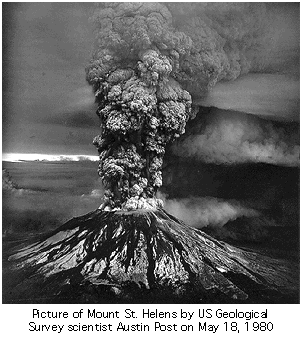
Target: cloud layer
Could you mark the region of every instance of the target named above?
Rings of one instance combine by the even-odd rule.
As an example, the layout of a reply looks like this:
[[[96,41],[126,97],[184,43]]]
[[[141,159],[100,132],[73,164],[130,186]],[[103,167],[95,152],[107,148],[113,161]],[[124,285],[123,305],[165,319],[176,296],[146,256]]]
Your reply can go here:
[[[299,121],[300,99],[300,80],[295,76],[280,74],[249,74],[234,81],[218,83],[205,98],[195,101],[195,105],[208,106],[214,106],[221,109],[226,109],[240,111],[251,114],[260,115],[268,117]]]

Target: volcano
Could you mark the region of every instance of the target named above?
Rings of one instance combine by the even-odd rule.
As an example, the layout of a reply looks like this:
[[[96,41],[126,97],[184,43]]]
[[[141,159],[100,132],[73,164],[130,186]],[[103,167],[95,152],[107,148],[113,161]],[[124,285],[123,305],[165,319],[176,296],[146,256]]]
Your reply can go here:
[[[72,219],[50,234],[36,242],[17,249],[9,258],[12,268],[10,293],[5,301],[9,303],[226,303],[291,303],[297,296],[297,268],[291,264],[252,252],[243,250],[214,239],[201,231],[188,226],[159,208],[154,210],[116,211],[104,211],[99,209],[80,217]]]
[[[162,201],[156,197],[162,186],[162,168],[167,147],[184,134],[187,122],[193,119],[199,110],[197,100],[206,97],[218,82],[233,80],[249,73],[272,70],[263,64],[265,52],[274,50],[267,46],[269,26],[265,5],[245,4],[238,9],[236,4],[225,4],[219,11],[216,4],[206,4],[199,8],[194,4],[142,3],[99,3],[93,10],[91,21],[95,37],[90,60],[86,68],[86,79],[94,94],[100,125],[100,134],[93,139],[99,155],[98,173],[104,188],[104,195],[99,209],[80,217],[72,219],[39,241],[10,252],[11,274],[4,277],[11,282],[5,301],[11,303],[259,303],[288,303],[297,300],[298,265],[241,249],[216,240],[204,233],[188,226],[164,211]],[[229,134],[237,129],[227,128]]]

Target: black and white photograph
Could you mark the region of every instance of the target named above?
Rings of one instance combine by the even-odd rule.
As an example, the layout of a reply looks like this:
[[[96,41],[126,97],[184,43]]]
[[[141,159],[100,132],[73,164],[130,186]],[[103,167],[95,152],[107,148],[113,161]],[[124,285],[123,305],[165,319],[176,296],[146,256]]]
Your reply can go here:
[[[300,2],[2,2],[2,304],[300,304],[300,299],[300,26]]]

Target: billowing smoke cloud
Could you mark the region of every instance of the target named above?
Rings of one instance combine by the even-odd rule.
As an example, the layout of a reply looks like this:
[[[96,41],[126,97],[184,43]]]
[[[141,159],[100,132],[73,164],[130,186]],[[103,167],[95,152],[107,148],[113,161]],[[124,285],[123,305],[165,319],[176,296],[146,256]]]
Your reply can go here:
[[[185,83],[181,82],[194,97],[201,96],[209,89],[213,88],[217,82],[233,80],[248,73],[276,73],[281,74],[290,73],[299,77],[299,7],[292,4],[246,3],[178,3],[176,4],[166,4],[172,13],[174,26],[188,35],[192,40],[192,47],[185,57],[185,61],[180,72],[184,74]],[[184,85],[189,84],[190,89]]]
[[[209,197],[202,198],[198,197],[194,197],[179,199],[168,199],[163,195],[159,195],[164,201],[164,206],[167,211],[188,224],[197,228],[210,227],[222,227],[228,222],[242,216],[249,217],[254,217],[259,215],[259,212],[251,208],[243,206],[237,201],[229,201],[221,200],[217,198]]]
[[[162,184],[161,168],[166,145],[184,132],[185,124],[191,114],[191,95],[182,88],[172,75],[178,68],[179,58],[189,47],[191,41],[184,33],[173,30],[171,15],[165,6],[157,3],[140,4],[136,3],[117,4],[103,5],[96,9],[93,19],[96,26],[97,37],[93,57],[87,69],[87,80],[93,87],[98,105],[97,113],[102,123],[101,136],[94,138],[94,144],[98,149],[100,156],[99,174],[106,188],[103,207],[129,209],[155,207],[159,205],[154,194]]]
[[[264,3],[260,4],[242,3],[197,3],[192,4],[186,4],[181,16],[177,12],[184,4],[177,4],[174,13],[176,17],[177,27],[181,27],[189,34],[194,31],[194,45],[201,51],[205,50],[200,47],[207,48],[206,53],[219,71],[216,71],[217,76],[210,81],[208,88],[199,84],[200,73],[199,69],[194,69],[192,77],[196,84],[197,88],[190,93],[194,95],[194,104],[205,106],[213,106],[223,109],[230,109],[259,115],[264,115],[295,120],[299,120],[299,95],[300,91],[299,78],[300,49],[299,44],[300,39],[299,16],[299,4]],[[203,62],[201,69],[206,69],[211,65]],[[201,55],[200,60],[204,59],[205,55]],[[226,59],[226,64],[222,61]]]
[[[164,200],[164,207],[166,211],[190,225],[196,228],[201,229],[211,235],[218,239],[223,240],[254,242],[263,242],[269,238],[268,228],[274,227],[280,225],[275,220],[270,217],[265,216],[262,212],[236,200],[227,200],[211,197],[192,197],[177,199],[170,199],[163,193],[158,196]]]
[[[294,125],[269,121],[258,118],[236,113],[232,114],[225,112],[220,112],[212,118],[208,118],[206,124],[198,130],[197,134],[185,136],[178,143],[173,145],[173,153],[178,156],[194,158],[210,163],[225,164],[248,163],[265,163],[288,166],[299,166],[299,135],[297,127]]]

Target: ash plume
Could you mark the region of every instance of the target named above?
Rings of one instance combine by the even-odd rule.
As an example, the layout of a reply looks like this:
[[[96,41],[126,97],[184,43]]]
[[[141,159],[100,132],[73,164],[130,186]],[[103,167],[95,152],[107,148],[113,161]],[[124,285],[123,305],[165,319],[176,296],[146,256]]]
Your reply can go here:
[[[158,206],[158,202],[154,197],[157,190],[162,184],[161,168],[166,145],[184,132],[185,124],[191,113],[191,97],[172,76],[172,72],[177,68],[179,57],[189,48],[190,40],[184,33],[175,30],[172,26],[172,16],[165,6],[160,4],[117,3],[108,5],[104,4],[96,9],[93,18],[97,32],[95,49],[91,63],[87,68],[87,80],[93,87],[98,105],[97,113],[100,118],[102,127],[101,135],[94,139],[94,144],[98,149],[100,156],[99,173],[106,188],[103,207],[132,209]]]
[[[129,209],[156,207],[161,204],[154,196],[162,183],[161,169],[166,145],[184,133],[186,123],[197,111],[191,106],[195,99],[206,96],[217,82],[233,80],[246,73],[270,71],[284,65],[284,57],[273,58],[273,52],[276,48],[276,34],[270,28],[281,14],[274,6],[261,3],[112,3],[103,3],[96,6],[92,19],[95,29],[95,42],[91,63],[86,67],[87,81],[93,88],[98,106],[97,113],[101,122],[101,134],[94,139],[94,144],[97,148],[100,156],[99,174],[106,189],[103,206],[109,209],[121,208]],[[239,150],[248,153],[246,157],[261,156],[259,158],[284,157],[283,144],[278,149],[269,143],[262,146],[247,139]],[[227,148],[227,155],[236,156],[232,148],[239,149],[231,144],[231,149]],[[196,148],[202,139],[189,142]],[[242,135],[238,135],[235,143],[241,142]],[[296,149],[291,156],[296,157]],[[215,130],[206,133],[215,134]],[[293,60],[288,53],[287,58]],[[213,141],[209,135],[209,142]]]

